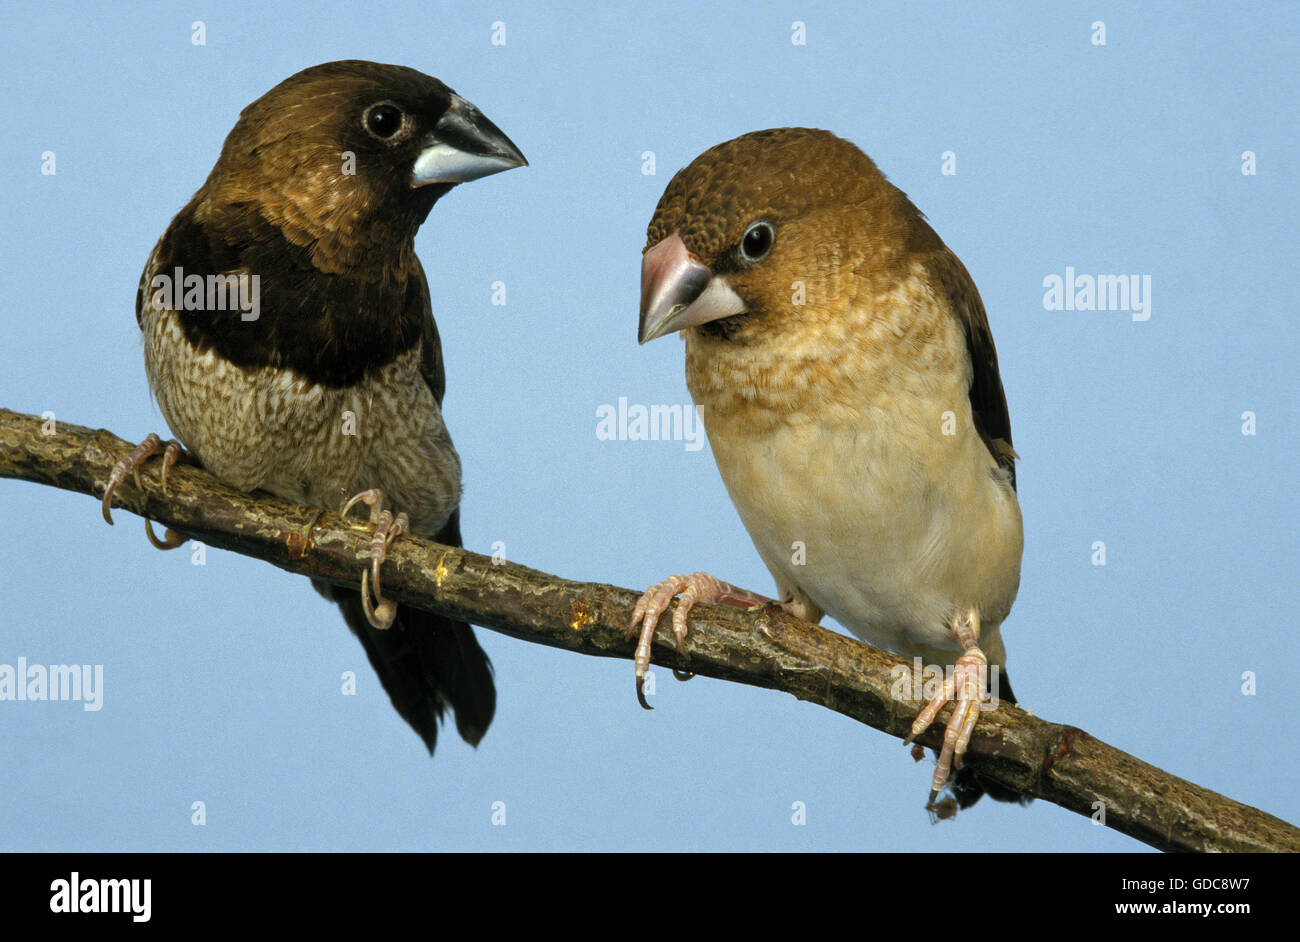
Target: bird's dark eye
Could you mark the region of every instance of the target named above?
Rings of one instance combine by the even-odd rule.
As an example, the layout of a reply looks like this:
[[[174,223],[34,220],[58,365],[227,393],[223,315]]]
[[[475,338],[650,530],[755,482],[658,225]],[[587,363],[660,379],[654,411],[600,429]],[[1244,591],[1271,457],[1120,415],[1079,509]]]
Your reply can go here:
[[[398,106],[391,103],[382,103],[373,106],[367,110],[364,116],[364,123],[368,132],[377,138],[384,140],[390,139],[401,130],[403,122],[403,112]]]
[[[771,225],[765,222],[759,221],[751,224],[744,234],[740,247],[741,253],[745,260],[752,262],[758,261],[765,257],[771,250],[774,240],[774,231]]]

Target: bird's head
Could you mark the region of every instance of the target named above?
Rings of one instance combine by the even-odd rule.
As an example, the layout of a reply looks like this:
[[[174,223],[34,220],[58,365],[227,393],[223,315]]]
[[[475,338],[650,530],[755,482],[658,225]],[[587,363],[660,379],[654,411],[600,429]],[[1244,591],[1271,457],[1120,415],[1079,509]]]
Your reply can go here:
[[[254,205],[294,243],[311,248],[316,262],[327,271],[356,265],[367,248],[408,245],[435,202],[455,185],[528,163],[513,142],[469,102],[437,79],[406,67],[351,60],[316,65],[289,77],[243,110],[204,189],[212,206]]]
[[[906,223],[905,197],[889,183],[866,154],[852,144],[820,129],[784,128],[752,132],[709,149],[672,178],[651,219],[643,260],[639,339],[642,343],[675,331],[692,330],[699,336],[743,342],[774,334],[795,319],[831,316],[850,290],[851,275],[866,268],[886,273],[895,263],[898,227]]]

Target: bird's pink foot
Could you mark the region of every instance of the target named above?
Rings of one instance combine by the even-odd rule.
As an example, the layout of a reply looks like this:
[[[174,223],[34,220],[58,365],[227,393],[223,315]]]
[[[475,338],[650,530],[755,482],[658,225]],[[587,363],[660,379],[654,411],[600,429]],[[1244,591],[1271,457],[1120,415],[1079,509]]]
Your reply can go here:
[[[960,767],[976,724],[988,672],[988,660],[978,645],[979,615],[973,610],[956,617],[950,627],[965,650],[955,663],[952,674],[946,678],[940,691],[917,716],[904,743],[909,744],[930,726],[943,706],[950,701],[956,701],[946,726],[943,743],[933,777],[929,806],[934,807],[936,798],[945,785],[952,770]]]
[[[769,603],[770,599],[721,581],[703,572],[697,572],[688,576],[673,575],[646,590],[636,604],[628,630],[636,630],[639,621],[641,625],[634,657],[637,698],[643,708],[652,709],[645,698],[644,687],[649,667],[651,645],[659,617],[675,596],[681,595],[672,622],[677,650],[685,655],[686,620],[690,609],[697,603],[734,605],[746,609]],[[687,680],[693,675],[687,672],[673,671],[677,679]]]
[[[167,476],[169,469],[179,461],[188,457],[180,443],[174,439],[163,443],[157,434],[150,433],[128,456],[116,463],[110,475],[102,501],[102,511],[104,519],[109,525],[113,525],[111,514],[111,500],[116,489],[131,475],[137,488],[140,488],[139,467],[150,457],[162,451],[161,483],[165,493],[167,486]],[[187,538],[173,530],[167,528],[161,541],[154,533],[150,521],[146,517],[145,526],[147,535],[151,543],[158,549],[173,549],[183,544]]]
[[[372,488],[354,495],[343,508],[344,516],[358,503],[366,503],[370,509],[370,521],[375,527],[371,542],[371,566],[363,570],[361,589],[363,608],[370,625],[380,629],[385,629],[391,626],[396,616],[397,606],[396,602],[383,599],[380,578],[380,568],[386,556],[387,549],[398,536],[409,530],[409,517],[402,511],[395,515],[384,506],[385,500],[383,492],[378,489]],[[373,584],[374,605],[371,600],[371,584]]]

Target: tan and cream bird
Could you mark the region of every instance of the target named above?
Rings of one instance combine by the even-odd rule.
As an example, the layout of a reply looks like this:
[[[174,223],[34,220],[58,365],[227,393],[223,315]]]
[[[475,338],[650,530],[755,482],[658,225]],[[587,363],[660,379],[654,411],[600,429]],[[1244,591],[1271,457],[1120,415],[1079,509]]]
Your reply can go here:
[[[914,723],[912,737],[924,732],[947,701],[956,700],[932,782],[931,805],[947,783],[962,808],[986,792],[1011,801],[1016,793],[960,767],[990,678],[993,695],[1014,702],[1004,671],[1005,651],[1000,631],[1018,590],[1023,539],[1008,411],[987,316],[970,274],[911,202],[858,147],[824,130],[783,128],[750,133],[707,150],[669,182],[650,223],[643,265],[639,339],[642,343],[679,330],[685,339],[687,385],[699,407],[722,479],[761,558],[775,578],[782,609],[814,623],[828,613],[863,640],[948,669],[946,683]],[[699,601],[754,606],[770,600],[700,573],[671,577],[649,589],[637,605],[633,625],[642,625],[635,666],[640,696],[655,624],[674,596],[681,595],[673,623],[680,648],[690,607]]]

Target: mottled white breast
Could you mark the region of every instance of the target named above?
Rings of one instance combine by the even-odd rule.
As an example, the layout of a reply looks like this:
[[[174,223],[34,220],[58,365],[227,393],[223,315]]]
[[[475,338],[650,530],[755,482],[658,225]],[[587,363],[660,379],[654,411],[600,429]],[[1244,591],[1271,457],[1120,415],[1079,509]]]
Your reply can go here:
[[[337,510],[354,494],[371,486],[383,489],[393,510],[408,512],[413,529],[430,534],[441,528],[460,500],[460,463],[433,395],[420,374],[418,346],[349,388],[331,388],[308,382],[291,371],[269,367],[246,371],[209,351],[199,353],[187,342],[174,311],[146,306],[143,312],[145,362],[150,386],[173,433],[216,477],[241,490],[263,489],[282,498]]]

